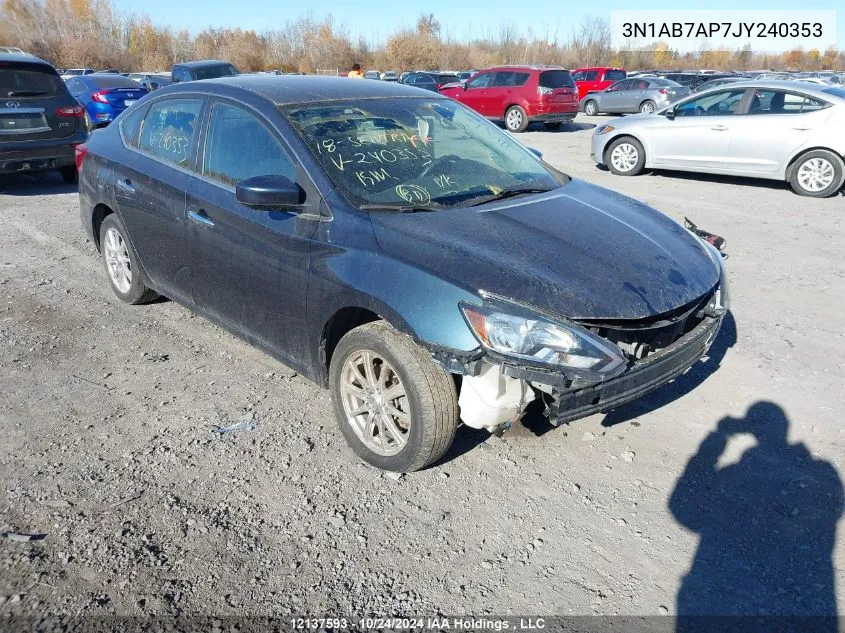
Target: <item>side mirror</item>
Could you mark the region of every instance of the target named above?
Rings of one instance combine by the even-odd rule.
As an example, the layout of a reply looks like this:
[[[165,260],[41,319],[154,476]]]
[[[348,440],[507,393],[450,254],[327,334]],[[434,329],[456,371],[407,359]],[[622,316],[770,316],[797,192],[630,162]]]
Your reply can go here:
[[[541,151],[535,148],[531,147],[527,147],[528,150],[537,157],[537,158],[542,160],[543,155]]]
[[[285,176],[277,175],[264,175],[244,179],[236,184],[236,199],[243,204],[258,207],[295,207],[304,202],[304,193],[298,186]]]
[[[670,108],[664,112],[664,115],[667,119],[672,120],[676,117],[676,113],[674,108]]]

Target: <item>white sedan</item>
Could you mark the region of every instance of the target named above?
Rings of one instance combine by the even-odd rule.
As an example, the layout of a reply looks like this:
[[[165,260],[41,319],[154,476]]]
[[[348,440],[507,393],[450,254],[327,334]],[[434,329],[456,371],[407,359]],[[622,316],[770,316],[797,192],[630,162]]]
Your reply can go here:
[[[721,86],[682,100],[653,114],[643,114],[624,117],[597,128],[592,138],[591,157],[617,175],[634,176],[648,168],[665,169],[781,180],[788,181],[797,194],[815,197],[826,197],[840,192],[845,177],[845,87],[833,85],[825,86],[793,81],[745,81]]]

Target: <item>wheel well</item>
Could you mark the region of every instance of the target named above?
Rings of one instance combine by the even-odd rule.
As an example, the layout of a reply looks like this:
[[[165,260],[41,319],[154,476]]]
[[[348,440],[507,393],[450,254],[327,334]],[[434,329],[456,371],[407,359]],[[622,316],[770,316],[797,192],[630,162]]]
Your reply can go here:
[[[635,140],[639,144],[644,147],[642,142],[636,137],[630,134],[621,134],[614,137],[607,142],[603,151],[602,157],[605,162],[604,164],[607,165],[607,155],[611,145],[618,140],[627,138]],[[644,155],[646,150],[643,150]]]
[[[380,316],[369,310],[357,307],[346,307],[335,313],[327,322],[324,327],[321,342],[326,370],[330,365],[333,353],[338,343],[345,334],[357,327],[364,324],[380,320]]]
[[[784,173],[786,181],[789,181],[792,175],[792,171],[799,159],[808,153],[814,151],[822,150],[823,151],[827,151],[839,157],[845,162],[845,157],[838,152],[828,147],[819,146],[817,147],[808,148],[796,154],[790,161]]]
[[[114,212],[109,207],[104,204],[99,204],[95,206],[92,216],[92,223],[94,242],[98,250],[100,250],[100,228],[105,218]]]
[[[640,109],[644,103],[650,102],[654,104],[655,102],[651,99],[644,99],[639,105]]]

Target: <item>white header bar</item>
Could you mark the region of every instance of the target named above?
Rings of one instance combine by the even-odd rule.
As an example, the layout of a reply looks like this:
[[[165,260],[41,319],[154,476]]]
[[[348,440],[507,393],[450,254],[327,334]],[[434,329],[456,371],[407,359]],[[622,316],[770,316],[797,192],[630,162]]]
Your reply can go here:
[[[660,41],[670,48],[682,52],[727,48],[732,50],[750,45],[753,52],[781,52],[800,47],[806,50],[815,48],[821,51],[836,44],[836,11],[829,10],[621,10],[611,12],[611,24],[612,46],[617,49],[628,50],[645,47],[651,48]]]

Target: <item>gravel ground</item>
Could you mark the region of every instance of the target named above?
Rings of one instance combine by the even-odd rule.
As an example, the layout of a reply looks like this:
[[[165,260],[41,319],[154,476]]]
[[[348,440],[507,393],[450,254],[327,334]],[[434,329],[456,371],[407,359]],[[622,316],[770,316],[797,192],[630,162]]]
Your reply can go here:
[[[685,216],[728,239],[733,312],[706,362],[639,402],[553,430],[537,414],[499,438],[463,427],[452,450],[439,465],[414,475],[390,476],[355,461],[335,425],[328,393],[171,301],[131,308],[113,298],[97,255],[79,227],[76,192],[53,175],[4,178],[0,184],[0,531],[44,536],[28,542],[0,537],[0,614],[232,615],[415,613],[674,614],[686,604],[719,604],[709,593],[715,586],[739,610],[831,613],[845,604],[832,588],[845,582],[845,546],[834,535],[841,508],[840,472],[845,468],[842,415],[845,198],[817,200],[798,197],[780,183],[662,173],[624,179],[597,169],[588,159],[591,127],[605,118],[580,119],[558,132],[530,131],[519,138],[544,152],[546,160],[570,174],[639,198],[679,220]],[[211,429],[243,420],[255,428],[219,436]],[[723,418],[735,418],[728,440],[711,435]],[[788,438],[776,436],[788,423]]]

